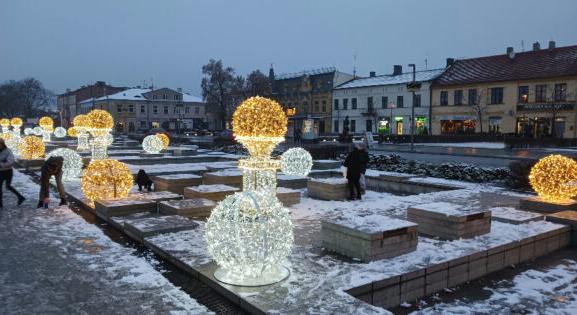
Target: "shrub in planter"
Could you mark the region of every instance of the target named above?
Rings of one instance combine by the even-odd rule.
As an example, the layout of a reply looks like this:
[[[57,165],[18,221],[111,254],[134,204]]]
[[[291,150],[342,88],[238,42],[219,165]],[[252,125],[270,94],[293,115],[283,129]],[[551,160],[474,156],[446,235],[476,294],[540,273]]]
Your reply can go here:
[[[506,183],[509,187],[516,189],[531,189],[528,177],[533,166],[536,164],[537,160],[525,160],[521,161],[514,161],[509,164],[509,176]]]

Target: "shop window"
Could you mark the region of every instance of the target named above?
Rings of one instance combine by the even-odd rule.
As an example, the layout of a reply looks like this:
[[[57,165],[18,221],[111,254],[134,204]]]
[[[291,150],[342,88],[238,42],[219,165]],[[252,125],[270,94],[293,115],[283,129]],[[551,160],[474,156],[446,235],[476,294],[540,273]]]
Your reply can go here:
[[[441,120],[441,134],[471,134],[475,132],[476,122],[475,120]]]
[[[501,124],[502,118],[500,117],[489,117],[489,133],[494,133],[492,134],[500,133],[501,131]]]
[[[416,129],[415,131],[417,135],[428,135],[427,123],[427,119],[425,117],[421,116],[417,116],[416,119],[416,123],[415,125]]]

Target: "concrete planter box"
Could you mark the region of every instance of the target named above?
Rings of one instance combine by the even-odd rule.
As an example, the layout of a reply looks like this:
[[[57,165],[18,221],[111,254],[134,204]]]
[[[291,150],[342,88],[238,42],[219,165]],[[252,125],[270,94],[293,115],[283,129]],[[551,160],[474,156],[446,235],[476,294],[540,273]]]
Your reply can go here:
[[[212,209],[216,206],[216,202],[206,199],[186,199],[182,200],[163,201],[159,203],[159,209],[161,213],[165,214],[169,214],[180,215],[186,217],[202,218],[210,216]]]
[[[170,233],[193,229],[197,227],[198,223],[179,215],[171,215],[167,216],[163,216],[150,218],[145,218],[129,220],[124,221],[124,230],[128,235],[137,240],[141,241],[146,237],[147,237],[159,234]]]
[[[156,202],[151,200],[128,197],[129,198],[114,200],[99,200],[95,201],[95,209],[96,213],[99,217],[106,218],[117,216],[123,216],[136,213],[149,212],[155,211],[157,208]]]
[[[281,187],[277,187],[277,194],[276,192],[277,197],[285,207],[288,207],[292,205],[300,203],[301,198],[301,194],[300,191]]]
[[[387,218],[385,224],[381,227],[378,226],[372,227],[366,224],[352,227],[339,222],[321,221],[321,230],[323,247],[331,251],[366,262],[399,256],[416,250],[417,244],[417,224],[402,220]]]
[[[516,225],[534,221],[544,220],[544,216],[541,214],[530,212],[518,210],[514,208],[502,207],[488,209],[491,211],[492,220]]]
[[[19,164],[26,169],[34,169],[41,168],[45,160],[43,159],[18,159],[18,164]]]
[[[576,248],[577,244],[577,211],[563,211],[551,215],[547,215],[546,220],[552,222],[560,224],[568,225],[571,229],[570,234],[570,245]]]
[[[577,201],[571,200],[566,202],[552,203],[554,202],[545,201],[539,197],[532,197],[530,198],[526,198],[520,199],[520,203],[519,207],[523,210],[532,211],[543,213],[553,213],[562,211],[573,210],[577,210]]]
[[[308,196],[315,199],[328,200],[346,200],[349,196],[349,192],[348,187],[347,180],[343,178],[330,178],[326,179],[310,179],[307,184]]]
[[[317,170],[326,170],[339,168],[342,164],[342,162],[333,160],[314,160],[312,169]]]
[[[130,195],[129,197],[134,198],[145,199],[153,201],[157,203],[162,201],[173,200],[180,200],[183,198],[182,194],[179,194],[167,191],[154,191],[156,192],[139,193]]]
[[[308,177],[300,176],[296,176],[280,174],[277,177],[277,185],[280,187],[288,188],[293,189],[302,189],[307,188]]]
[[[175,156],[192,156],[197,154],[197,150],[196,149],[184,148],[175,148],[173,149],[172,150],[172,155]]]
[[[202,184],[202,177],[197,175],[187,174],[175,174],[171,175],[166,175],[156,176],[153,181],[154,181],[154,187],[156,191],[168,191],[179,194],[183,194],[185,187],[196,186]]]
[[[203,184],[208,185],[212,185],[219,184],[237,187],[242,187],[242,172],[237,169],[231,169],[229,170],[224,170],[216,172],[208,173],[203,174]]]
[[[407,219],[418,224],[419,233],[439,237],[443,239],[453,240],[463,238],[471,238],[478,235],[482,235],[490,232],[491,224],[491,211],[466,211],[457,210],[465,207],[454,204],[442,202],[437,203],[433,203],[410,207],[407,211]]]
[[[138,155],[142,158],[160,158],[164,156],[164,154],[162,153],[149,153],[143,152]]]
[[[219,185],[202,185],[191,187],[186,187],[184,190],[184,196],[189,199],[208,199],[214,201],[220,201],[226,198],[226,196],[233,194],[240,191],[240,188],[224,185],[217,184]]]

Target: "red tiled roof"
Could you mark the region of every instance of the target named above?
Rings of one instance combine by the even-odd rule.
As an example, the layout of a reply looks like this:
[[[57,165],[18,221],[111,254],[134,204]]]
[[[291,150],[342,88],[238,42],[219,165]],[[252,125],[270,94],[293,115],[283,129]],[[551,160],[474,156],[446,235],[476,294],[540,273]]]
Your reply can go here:
[[[512,59],[507,54],[468,59],[458,60],[434,81],[433,85],[439,86],[448,85],[457,85],[490,82],[525,80],[553,77],[572,76],[577,76],[577,45],[550,49],[546,48],[541,50],[516,53]]]

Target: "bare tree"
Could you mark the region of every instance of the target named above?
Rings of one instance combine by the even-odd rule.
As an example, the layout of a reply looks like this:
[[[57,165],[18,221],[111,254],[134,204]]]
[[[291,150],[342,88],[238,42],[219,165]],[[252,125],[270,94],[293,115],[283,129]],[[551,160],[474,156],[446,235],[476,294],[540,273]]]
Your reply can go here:
[[[231,109],[233,101],[232,97],[233,93],[233,88],[239,77],[235,78],[235,73],[233,67],[224,67],[222,61],[211,59],[207,64],[202,67],[202,71],[204,76],[201,83],[202,93],[205,100],[208,106],[206,111],[213,113],[219,122],[222,129],[226,129],[226,122],[231,118]]]
[[[271,85],[269,78],[259,70],[255,70],[248,75],[246,80],[245,87],[245,92],[247,96],[269,96],[272,90]]]
[[[5,117],[11,117],[18,116],[31,117],[44,110],[50,105],[50,100],[53,95],[51,91],[45,89],[42,83],[36,79],[32,78],[27,78],[19,81],[11,80],[0,84],[0,113]]]
[[[469,105],[472,113],[477,119],[479,121],[480,133],[483,133],[483,119],[486,117],[488,108],[487,103],[486,90],[482,88],[477,91],[477,95],[473,99],[474,103]]]

